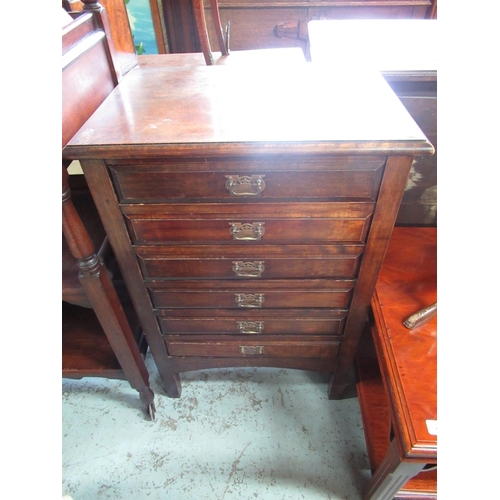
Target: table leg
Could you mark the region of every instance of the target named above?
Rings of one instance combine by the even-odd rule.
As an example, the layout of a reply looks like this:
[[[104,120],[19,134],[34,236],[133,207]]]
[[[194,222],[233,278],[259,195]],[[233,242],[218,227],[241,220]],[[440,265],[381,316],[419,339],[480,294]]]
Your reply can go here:
[[[408,462],[401,459],[396,439],[392,439],[388,451],[384,459],[373,475],[366,488],[363,498],[365,500],[389,500],[393,499],[406,482],[419,473],[425,467],[425,463]]]

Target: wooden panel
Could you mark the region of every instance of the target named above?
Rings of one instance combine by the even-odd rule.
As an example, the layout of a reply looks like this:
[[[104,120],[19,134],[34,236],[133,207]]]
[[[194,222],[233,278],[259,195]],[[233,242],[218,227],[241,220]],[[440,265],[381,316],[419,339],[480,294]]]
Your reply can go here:
[[[121,206],[132,238],[136,244],[151,243],[156,244],[171,241],[191,241],[199,243],[219,240],[226,243],[240,242],[245,238],[244,243],[251,243],[256,237],[262,243],[283,242],[288,243],[313,242],[364,242],[370,218],[375,206],[373,202],[344,202],[272,203],[253,200],[252,204],[232,203],[160,204],[130,204]],[[247,223],[252,225],[248,227],[241,227]]]
[[[106,10],[112,37],[117,56],[117,61],[123,74],[125,74],[137,65],[137,57],[136,53],[128,16],[124,0],[99,0]]]
[[[330,341],[327,337],[316,337],[313,341],[306,337],[302,339],[293,340],[281,340],[277,337],[266,337],[266,339],[254,339],[244,336],[237,338],[225,336],[213,337],[209,340],[203,337],[177,336],[165,336],[168,351],[171,356],[196,356],[209,357],[213,356],[242,357],[284,357],[327,358],[336,356],[341,342]]]
[[[63,71],[62,94],[62,113],[65,118],[62,133],[62,145],[64,146],[113,90],[115,86],[115,76],[109,63],[105,45],[104,32],[101,39],[97,40],[98,32],[95,37],[97,42],[79,57],[79,64],[71,64],[72,55],[70,50],[66,55],[68,67]],[[86,81],[86,85],[81,84]]]
[[[145,169],[136,167],[132,170],[123,168],[113,169],[114,177],[122,202],[158,202],[164,200],[223,199],[233,201],[239,199],[246,201],[256,198],[263,199],[278,199],[289,198],[312,199],[318,198],[329,199],[339,199],[346,198],[375,200],[377,194],[383,168],[380,162],[359,164],[347,171],[348,164],[315,166],[318,170],[302,170],[302,165],[288,165],[286,172],[270,170],[274,167],[263,162],[245,163],[233,162],[225,165],[224,171],[210,171],[210,165],[183,165],[184,171],[168,172],[155,171],[151,168]],[[245,177],[250,177],[248,190],[257,194],[234,195],[226,185],[230,181],[229,176],[233,178],[233,183],[243,183]],[[189,167],[199,169],[196,171],[186,171]],[[259,181],[263,187],[257,187]]]
[[[90,376],[95,376],[124,379],[125,375],[93,310],[69,304],[63,302],[62,307],[62,376],[66,378],[80,378]]]
[[[83,160],[99,157],[108,159],[133,158],[150,159],[180,157],[200,158],[200,163],[211,158],[225,158],[227,174],[249,175],[245,171],[228,171],[235,168],[229,158],[242,157],[265,160],[274,154],[285,168],[285,159],[289,160],[288,168],[292,172],[299,168],[293,159],[327,158],[337,154],[338,158],[362,155],[387,155],[396,149],[399,155],[431,154],[434,150],[425,140],[422,132],[407,113],[402,111],[400,102],[378,73],[362,71],[342,72],[342,78],[333,78],[332,69],[323,65],[303,64],[300,71],[291,66],[269,67],[245,66],[233,71],[227,66],[186,68],[143,68],[139,71],[131,71],[88,121],[85,128],[79,131],[66,148],[65,157]],[[307,95],[307,106],[296,106],[297,95]],[[136,161],[136,169],[143,173],[143,162]],[[318,162],[318,169],[327,173],[327,167]],[[345,173],[345,181],[359,178]],[[199,171],[206,174],[211,167],[207,165]],[[219,174],[218,166],[214,165],[214,176]],[[266,170],[276,172],[277,168],[269,166]],[[146,175],[157,180],[155,175]]]
[[[394,428],[402,451],[407,457],[422,458],[434,463],[437,451],[437,437],[429,433],[426,420],[437,420],[437,317],[420,327],[410,331],[404,327],[403,322],[409,315],[435,302],[437,295],[436,275],[437,271],[436,238],[438,231],[434,228],[395,228],[379,277],[372,303],[375,324],[373,337],[378,357],[382,356],[388,361],[380,366],[392,407],[399,417],[394,420]]]
[[[268,280],[257,283],[253,282],[197,281],[173,281],[148,284],[154,307],[159,308],[227,308],[246,309],[255,307],[260,309],[277,308],[347,308],[350,302],[355,282],[351,280],[336,281],[332,280]]]
[[[117,64],[120,68],[122,75],[126,74],[132,68],[137,65],[137,57],[127,12],[124,0],[100,0],[99,3],[105,10],[107,22],[106,30],[111,38],[114,49]],[[84,9],[84,4],[77,0],[66,0],[67,7],[66,10],[74,12],[80,12]]]
[[[272,335],[341,335],[347,311],[343,310],[326,310],[320,309],[298,310],[292,309],[278,310],[266,309],[268,310],[238,311],[221,309],[217,310],[202,310],[196,309],[182,310],[161,310],[162,315],[159,319],[161,329],[164,334],[226,334],[237,335],[246,334],[251,336]]]
[[[369,327],[363,333],[356,356],[356,372],[357,380],[356,384],[369,460],[372,473],[380,466],[389,446],[390,438],[390,412],[388,396],[385,390],[378,363]],[[421,500],[437,499],[437,469],[423,471],[408,481],[397,494],[394,500],[415,498]]]
[[[197,243],[222,242],[240,244],[243,238],[247,238],[250,245],[254,242],[267,243],[329,243],[345,241],[352,242],[364,242],[368,228],[366,219],[267,219],[262,218],[257,222],[254,218],[242,217],[237,215],[231,219],[221,220],[192,219],[188,220],[155,217],[145,218],[138,216],[128,216],[127,220],[133,243],[138,244],[178,242],[190,242]]]
[[[162,278],[229,279],[247,279],[259,279],[258,275],[266,279],[283,278],[355,278],[359,265],[359,257],[363,250],[363,246],[311,246],[293,245],[281,247],[277,246],[238,246],[192,245],[194,246],[167,246],[156,248],[138,247],[137,252],[144,275],[146,279]],[[242,272],[241,268],[249,261],[257,271]]]
[[[333,372],[336,362],[336,357],[329,358],[283,357],[258,357],[254,356],[240,357],[202,357],[190,356],[186,357],[178,356],[173,356],[169,358],[174,370],[180,372],[213,368],[244,367],[270,367],[296,369],[328,373]]]

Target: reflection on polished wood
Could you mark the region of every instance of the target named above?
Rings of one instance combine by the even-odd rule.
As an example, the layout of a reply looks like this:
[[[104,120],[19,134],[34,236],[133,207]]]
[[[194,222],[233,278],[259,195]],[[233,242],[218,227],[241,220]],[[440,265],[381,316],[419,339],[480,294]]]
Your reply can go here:
[[[436,470],[426,470],[437,463],[437,316],[409,331],[402,323],[414,311],[436,301],[437,289],[436,279],[437,273],[436,228],[408,228],[396,227],[394,231],[377,283],[372,305],[373,319],[371,329],[373,344],[367,331],[357,355],[358,391],[373,474],[365,495],[366,499],[391,498],[395,495],[407,498],[413,494],[422,498],[436,498]]]

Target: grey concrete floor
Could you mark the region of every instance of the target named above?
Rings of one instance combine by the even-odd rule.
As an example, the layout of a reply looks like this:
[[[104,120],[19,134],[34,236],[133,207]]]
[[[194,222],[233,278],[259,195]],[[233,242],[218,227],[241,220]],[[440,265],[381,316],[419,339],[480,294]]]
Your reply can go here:
[[[156,419],[153,423],[147,417],[137,394],[126,381],[88,378],[77,380],[63,379],[62,414],[62,494],[77,500],[112,499],[218,500],[257,499],[360,500],[363,487],[370,475],[358,401],[353,387],[348,388],[345,399],[330,402],[327,397],[327,378],[320,374],[291,370],[259,368],[209,370],[182,374],[182,398],[172,400],[163,394],[156,369],[149,354],[145,359],[151,375],[151,386],[156,395]]]

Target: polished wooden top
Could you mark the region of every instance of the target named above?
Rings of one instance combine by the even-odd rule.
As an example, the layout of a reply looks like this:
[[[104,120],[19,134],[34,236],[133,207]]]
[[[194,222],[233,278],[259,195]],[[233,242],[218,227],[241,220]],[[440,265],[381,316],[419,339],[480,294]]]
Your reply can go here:
[[[370,154],[376,153],[409,154],[431,154],[434,149],[379,73],[351,69],[347,72],[337,67],[317,67],[307,63],[299,66],[208,66],[186,68],[139,67],[131,71],[102,105],[73,138],[64,153],[67,158],[78,159],[102,157],[122,157],[126,154],[148,157],[163,155],[209,154],[278,154],[321,153]]]
[[[418,328],[409,331],[402,322],[413,313],[437,301],[437,228],[405,228],[397,227],[394,231],[377,283],[372,305],[377,329],[374,339],[381,370],[390,400],[394,430],[398,438],[403,456],[416,459],[421,458],[431,462],[437,459],[437,384],[437,316]]]

